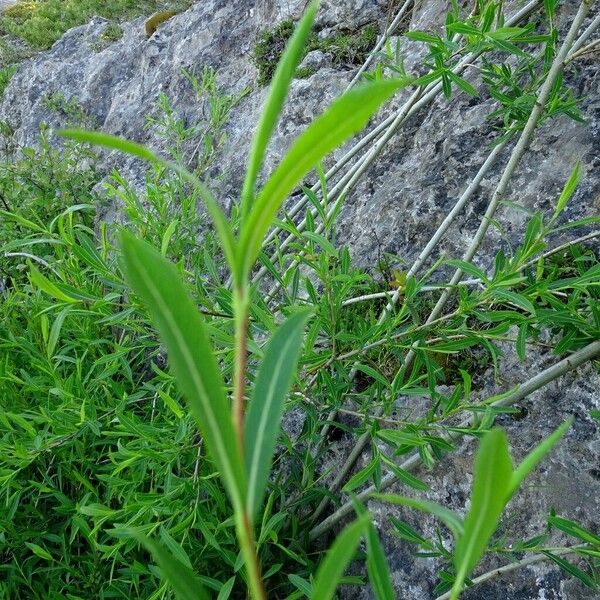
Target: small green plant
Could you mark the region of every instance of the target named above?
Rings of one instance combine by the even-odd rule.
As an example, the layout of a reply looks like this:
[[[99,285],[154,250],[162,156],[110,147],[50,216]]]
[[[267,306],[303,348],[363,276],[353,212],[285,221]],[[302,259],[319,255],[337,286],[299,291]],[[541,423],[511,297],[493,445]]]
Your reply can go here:
[[[512,467],[504,434],[492,426],[496,415],[514,414],[525,395],[599,354],[598,253],[591,252],[597,231],[556,247],[552,237],[599,222],[595,217],[565,224],[563,211],[583,173],[577,164],[550,214],[530,212],[520,244],[505,244],[495,257],[439,258],[424,272],[395,255],[383,253],[380,271],[357,268],[349,251],[336,236],[335,223],[347,189],[331,185],[318,160],[360,127],[383,99],[409,80],[384,80],[391,73],[404,76],[398,55],[383,53],[393,64],[375,71],[371,84],[341,98],[309,127],[258,191],[257,174],[290,80],[311,36],[306,20],[299,25],[275,77],[250,155],[242,196],[226,217],[199,178],[213,171],[228,117],[239,96],[223,92],[212,69],[190,78],[203,116],[190,126],[164,96],[147,124],[161,141],[167,160],[136,144],[95,133],[71,132],[79,140],[122,149],[151,162],[144,181],[131,183],[117,171],[110,173],[104,199],[97,192],[101,164],[86,144],[69,141],[55,151],[43,137],[39,150],[14,148],[9,124],[0,123],[7,155],[0,165],[0,478],[0,556],[0,596],[17,597],[211,597],[259,596],[333,598],[338,584],[370,585],[377,600],[395,597],[384,550],[365,504],[384,499],[438,515],[455,540],[428,539],[398,519],[390,518],[391,532],[414,542],[442,565],[436,592],[442,599],[532,561],[549,560],[593,589],[598,585],[593,562],[600,549],[595,533],[551,512],[546,534],[510,543],[496,532],[500,515],[518,484],[565,431],[567,423],[541,443],[516,469]],[[471,502],[465,519],[417,496],[429,487],[424,477],[410,472],[419,463],[433,469],[440,458],[459,449],[462,435],[478,438]],[[534,345],[569,355],[516,388],[488,398],[477,384],[482,361],[500,378],[499,358],[509,344],[524,362]],[[342,437],[356,444],[372,441],[361,470],[345,471],[345,465],[326,468],[330,442]],[[432,98],[463,48],[477,49],[482,35],[463,36],[451,34],[457,49],[431,83],[417,86],[418,99]],[[49,106],[77,126],[90,126],[74,99],[55,98]],[[280,203],[315,165],[317,184],[301,189],[306,205]],[[508,558],[509,565],[478,575],[472,566],[487,554]],[[491,153],[492,157],[525,130],[526,113],[511,112],[517,128]],[[327,532],[338,523],[341,533],[327,554],[320,554]],[[366,574],[344,575],[348,562],[366,557]],[[448,24],[482,26],[478,15],[459,20],[454,8]],[[505,25],[498,3],[483,3],[479,16],[492,8],[498,28]],[[392,482],[408,486],[414,497],[384,494]],[[539,104],[545,105],[545,67],[538,61]],[[549,544],[549,531],[577,540],[573,546]],[[464,271],[471,279],[449,282],[448,269]],[[119,216],[121,227],[102,222],[105,209]],[[319,516],[330,499],[340,505],[330,515]],[[556,43],[541,42],[563,64]],[[365,145],[380,128],[379,124],[358,142]],[[492,212],[481,219],[501,228]],[[432,316],[449,293],[448,308]],[[511,205],[500,192],[498,209]],[[202,202],[215,225],[208,229]],[[503,31],[510,45],[518,31]],[[566,97],[549,95],[555,107]]]
[[[16,73],[17,69],[16,65],[10,65],[0,69],[0,100],[3,96],[6,88],[10,82],[15,73]]]
[[[149,14],[165,7],[165,3],[159,0],[72,0],[68,2],[61,0],[40,0],[34,1],[23,0],[0,11],[0,36],[6,37],[9,50],[23,58],[35,51],[47,49],[69,29],[88,22],[92,16],[96,15],[113,20],[130,20],[140,15]],[[101,43],[119,38],[118,24],[109,24],[102,36],[110,36]],[[187,0],[177,0],[169,3],[169,8],[180,11],[187,9],[191,3]],[[23,51],[21,42],[25,42],[29,50]],[[16,39],[18,43],[10,42]]]
[[[171,106],[168,98],[164,93],[160,94],[157,104],[158,116],[148,116],[146,127],[151,128],[162,138],[167,141],[171,158],[177,163],[188,168],[194,167],[194,173],[200,177],[211,169],[219,151],[225,143],[227,138],[224,129],[232,110],[249,92],[248,87],[235,94],[226,94],[217,83],[217,72],[212,68],[205,65],[199,77],[185,70],[181,74],[190,83],[198,101],[202,118],[192,124],[186,123],[185,119],[177,115]]]
[[[98,52],[106,48],[123,37],[124,33],[123,29],[119,23],[115,22],[109,22],[96,41],[91,45],[94,50]]]
[[[377,29],[372,25],[368,25],[355,32],[341,32],[331,37],[325,38],[322,40],[314,40],[311,49],[318,49],[331,54],[334,65],[345,67],[350,67],[362,64],[371,52],[377,40]]]
[[[264,31],[260,36],[253,50],[253,57],[258,70],[258,85],[264,85],[269,84],[275,72],[276,66],[284,50],[286,45],[294,31],[294,22],[287,20],[282,22],[272,30]]]
[[[329,54],[334,65],[346,68],[362,64],[370,52],[377,39],[377,29],[372,25],[368,25],[357,31],[342,31],[334,35],[321,39],[313,33],[308,39],[302,54],[302,60],[309,51],[320,50]],[[277,63],[282,54],[286,44],[293,33],[295,27],[294,22],[286,19],[273,29],[262,32],[253,50],[253,57],[258,70],[258,82],[260,86],[268,84],[273,77]],[[316,72],[310,67],[299,67],[294,76],[298,78],[308,78]]]
[[[240,226],[237,238],[210,192],[192,175],[174,163],[167,163],[142,146],[101,134],[67,131],[69,137],[118,149],[172,168],[198,189],[212,220],[233,278],[233,317],[235,329],[235,345],[232,407],[228,406],[226,390],[205,326],[174,268],[149,246],[129,235],[121,234],[125,269],[130,283],[150,308],[153,320],[167,349],[171,366],[218,468],[234,511],[236,530],[246,569],[249,589],[255,598],[265,598],[253,527],[262,504],[285,399],[298,361],[303,328],[310,314],[305,311],[296,311],[278,328],[268,345],[256,378],[247,413],[245,407],[247,345],[250,291],[249,278],[263,239],[282,202],[301,178],[324,156],[361,128],[379,105],[403,85],[403,81],[376,82],[343,96],[304,132],[258,194],[254,188],[260,165],[292,76],[302,56],[316,10],[314,2],[294,34],[278,66],[269,98],[252,148],[240,206]],[[334,547],[317,577],[316,589],[323,587],[320,580],[327,581],[327,593],[316,598],[331,597],[342,574],[337,555],[343,552],[347,562],[367,521],[363,518],[347,531],[352,533],[352,544]],[[199,581],[181,565],[171,566],[167,556],[148,543],[181,598],[205,596]],[[337,577],[331,581],[326,566],[336,562]]]
[[[43,100],[43,104],[48,110],[64,119],[69,125],[78,124],[89,127],[94,127],[96,124],[95,118],[81,105],[76,97],[72,96],[67,100],[62,92],[51,92]]]

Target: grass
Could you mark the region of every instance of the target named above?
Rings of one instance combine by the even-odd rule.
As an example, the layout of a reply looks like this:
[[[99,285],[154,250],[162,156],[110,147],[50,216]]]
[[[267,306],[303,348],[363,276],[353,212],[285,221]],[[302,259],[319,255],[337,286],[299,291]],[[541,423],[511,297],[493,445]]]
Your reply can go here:
[[[5,90],[13,76],[16,73],[17,69],[16,65],[10,65],[6,67],[0,68],[0,98],[2,98]]]
[[[439,258],[426,270],[390,256],[370,271],[356,268],[350,251],[335,235],[340,205],[326,174],[317,165],[315,189],[304,189],[305,204],[276,220],[277,208],[304,171],[317,164],[330,128],[346,127],[389,82],[375,82],[337,105],[300,140],[260,190],[255,189],[258,168],[248,170],[246,192],[225,218],[211,202],[211,192],[196,180],[212,171],[224,146],[228,119],[241,98],[220,88],[216,71],[207,68],[196,74],[183,74],[197,96],[199,121],[190,123],[163,95],[146,124],[163,142],[165,157],[107,136],[77,132],[57,150],[43,128],[39,148],[14,150],[9,123],[0,124],[6,151],[0,165],[0,494],[0,597],[171,598],[185,580],[219,598],[267,595],[274,598],[333,597],[338,582],[371,587],[376,598],[394,598],[384,552],[364,504],[392,481],[405,483],[407,496],[377,496],[384,501],[434,513],[446,530],[435,540],[398,519],[382,519],[378,526],[412,543],[440,564],[436,595],[456,598],[475,563],[488,553],[526,564],[525,553],[550,561],[594,590],[598,572],[591,559],[600,551],[598,534],[550,511],[547,529],[512,538],[494,535],[502,509],[525,476],[566,432],[567,422],[513,469],[504,434],[492,426],[495,415],[518,411],[513,405],[524,398],[514,390],[490,399],[476,388],[481,369],[497,365],[504,344],[513,344],[526,370],[528,353],[541,348],[557,354],[556,363],[536,377],[546,384],[597,356],[600,331],[599,258],[592,239],[578,243],[572,230],[594,226],[594,219],[568,224],[562,216],[583,175],[576,163],[552,214],[533,213],[515,246],[477,261]],[[440,458],[456,451],[460,434],[480,439],[468,519],[423,500],[427,477],[408,470],[417,463],[435,469]],[[268,99],[250,164],[259,165],[288,85],[306,47],[296,39]],[[129,183],[117,169],[108,175],[103,195],[98,192],[103,162],[85,141],[101,142],[151,159],[142,185]],[[334,475],[320,471],[330,458],[327,442],[341,432],[358,447],[364,438],[371,447],[362,470],[338,464]],[[53,95],[44,102],[67,125],[93,127],[77,99]],[[480,41],[435,41],[438,82],[446,75],[460,51],[467,55]],[[98,210],[106,202],[118,206],[123,219],[118,246],[115,227],[96,222]],[[451,287],[452,297],[435,319],[430,318],[446,291],[439,289],[458,267],[471,279]],[[355,512],[357,516],[326,553],[322,553],[330,529]],[[553,81],[550,118],[573,100]],[[212,361],[212,394],[189,391],[189,381],[203,381]],[[530,68],[541,87],[550,70],[533,57]],[[511,122],[497,134],[518,137],[527,123]],[[418,397],[418,410],[396,415],[397,397],[409,404]],[[366,568],[344,576],[346,563],[366,558]],[[287,348],[291,340],[299,353],[297,370]],[[553,251],[559,233],[574,242]],[[198,371],[180,361],[184,347]],[[211,406],[221,417],[208,429]],[[471,578],[475,584],[493,577],[494,573]],[[360,500],[347,502],[341,486]],[[281,409],[287,414],[283,430],[278,426]],[[227,479],[228,464],[239,476]],[[227,452],[216,448],[221,435]]]
[[[350,68],[363,63],[377,41],[377,29],[372,25],[367,25],[357,31],[343,31],[321,39],[315,34],[311,35],[303,53],[303,58],[308,52],[319,50],[329,54],[333,64],[339,68]],[[254,62],[258,70],[258,84],[262,86],[267,85],[271,80],[274,74],[275,68],[282,54],[286,44],[293,32],[295,27],[293,21],[285,20],[272,29],[263,31],[254,46],[253,51]],[[308,78],[316,72],[310,67],[299,67],[296,72],[295,77],[300,78]]]
[[[4,9],[0,14],[0,37],[8,48],[4,49],[2,55],[15,54],[21,59],[35,52],[47,49],[70,28],[87,23],[93,15],[97,15],[116,22],[108,26],[102,36],[109,35],[102,42],[118,39],[118,21],[125,21],[166,8],[174,10],[183,10],[191,4],[186,0],[175,0],[166,4],[160,0],[25,0]],[[4,58],[4,63],[9,59]]]

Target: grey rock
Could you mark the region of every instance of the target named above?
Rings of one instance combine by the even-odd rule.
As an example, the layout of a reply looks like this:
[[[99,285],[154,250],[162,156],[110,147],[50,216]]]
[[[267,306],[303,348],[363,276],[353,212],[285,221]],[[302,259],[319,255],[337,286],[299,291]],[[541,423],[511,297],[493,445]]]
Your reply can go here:
[[[201,114],[190,85],[179,73],[184,68],[198,74],[204,64],[217,68],[220,83],[228,93],[238,93],[249,85],[254,89],[236,108],[227,127],[228,149],[219,157],[218,180],[211,184],[225,205],[237,197],[252,137],[267,91],[255,86],[257,71],[251,59],[251,48],[259,32],[287,18],[299,18],[306,0],[206,0],[164,23],[150,39],[146,39],[142,18],[123,25],[124,37],[98,52],[93,47],[107,23],[99,18],[71,30],[49,50],[22,64],[7,89],[0,107],[0,117],[13,124],[18,146],[35,145],[41,121],[57,128],[65,123],[45,106],[44,98],[55,91],[74,98],[96,119],[99,130],[127,137],[162,151],[160,140],[145,125],[147,116],[154,114],[157,98],[164,91],[179,114],[191,122]],[[348,244],[357,263],[371,269],[385,250],[411,262],[484,161],[496,134],[486,117],[493,103],[459,93],[450,101],[441,98],[407,122],[348,197],[339,222],[338,239]],[[576,416],[575,426],[511,502],[501,525],[507,536],[533,536],[543,530],[549,507],[597,531],[600,505],[600,487],[598,425],[588,414],[600,405],[600,376],[591,364],[524,400],[527,416],[519,422],[507,417],[499,421],[507,429],[515,462],[571,414]],[[562,219],[570,221],[600,212],[600,67],[592,58],[580,62],[578,72],[569,74],[578,95],[583,96],[584,124],[561,117],[542,126],[512,181],[508,198],[530,211],[550,212],[576,160],[581,160],[584,178]],[[271,171],[299,132],[345,88],[354,73],[330,66],[322,52],[311,52],[304,62],[318,71],[307,80],[295,80],[265,160],[264,175]],[[414,559],[414,548],[390,534],[389,516],[397,515],[428,536],[435,535],[437,521],[399,508],[371,504],[390,562],[398,598],[431,600],[439,563],[433,559]],[[594,595],[547,563],[510,574],[465,594],[465,599],[537,598],[591,599]],[[430,473],[418,473],[432,486],[426,497],[464,514],[468,503],[474,444],[467,444]],[[354,29],[375,21],[382,27],[389,21],[388,0],[326,0],[317,20],[317,30]],[[472,238],[509,155],[507,151],[485,179],[477,195],[446,237],[442,248],[450,257],[459,257]],[[511,346],[505,345],[501,368],[502,382],[495,382],[490,372],[481,395],[509,389],[554,361],[552,356],[532,352],[523,366]],[[507,205],[497,214],[502,231],[492,228],[477,260],[488,269],[497,250],[519,242],[524,232],[525,213]],[[412,12],[410,27],[430,29],[442,24],[447,7],[445,0],[420,0]],[[145,167],[137,161],[112,153],[106,155],[106,169],[117,165],[127,179],[142,181]],[[324,467],[339,465],[355,441],[345,435],[332,448]],[[424,53],[421,44],[402,42],[408,69],[414,69]],[[287,415],[284,426],[293,440],[302,426],[302,414]],[[562,3],[559,17],[563,29],[572,19],[577,2]],[[371,598],[369,589],[346,588],[343,598]],[[409,96],[404,91],[381,114],[386,117]],[[118,205],[111,206],[104,219],[119,219]],[[556,245],[568,239],[568,232],[554,238]],[[490,559],[478,572],[497,566]],[[349,144],[326,163],[343,155]]]
[[[328,59],[327,55],[323,52],[319,50],[315,50],[308,53],[300,65],[299,69],[308,69],[316,71],[320,69],[328,63]]]

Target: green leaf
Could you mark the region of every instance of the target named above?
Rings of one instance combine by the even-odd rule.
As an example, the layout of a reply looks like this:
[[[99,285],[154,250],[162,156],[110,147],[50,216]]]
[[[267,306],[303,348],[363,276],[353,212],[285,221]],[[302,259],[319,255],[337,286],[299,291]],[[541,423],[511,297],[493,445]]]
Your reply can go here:
[[[165,527],[161,527],[160,532],[161,541],[165,544],[175,559],[191,569],[192,565],[189,557],[181,545],[170,535],[168,531]]]
[[[115,136],[97,132],[74,129],[57,130],[56,135],[121,151],[160,165],[175,172],[182,178],[194,186],[200,195],[213,222],[221,243],[223,251],[232,270],[233,277],[236,282],[240,281],[239,275],[235,270],[235,245],[232,230],[222,210],[207,187],[194,175],[176,163],[163,159],[144,146]]]
[[[301,592],[307,597],[311,598],[312,588],[310,582],[303,578],[295,574],[289,574],[288,577],[289,581]]]
[[[409,472],[397,466],[393,461],[383,454],[381,454],[381,459],[395,475],[398,479],[398,480],[415,489],[422,491],[428,490],[430,488],[427,484],[416,477]]]
[[[493,296],[497,299],[503,300],[513,304],[521,308],[535,316],[536,312],[534,305],[530,300],[523,295],[509,290],[498,288],[493,289]]]
[[[576,189],[581,179],[581,163],[578,161],[563,189],[559,197],[555,211],[548,224],[552,224],[561,213]]]
[[[337,256],[337,249],[331,243],[327,238],[322,235],[312,232],[306,231],[308,232],[304,232],[303,237],[304,238],[312,242],[321,246],[322,250],[326,253],[331,256]]]
[[[264,186],[258,196],[241,233],[236,271],[244,277],[248,274],[258,255],[264,237],[283,201],[307,172],[325,156],[341,144],[349,137],[363,128],[368,120],[384,101],[391,97],[397,90],[408,83],[409,79],[372,82],[362,85],[339,98],[301,134]]]
[[[361,485],[371,477],[376,471],[379,464],[379,457],[376,457],[364,468],[351,477],[342,489],[345,492],[349,492],[355,489]]]
[[[511,484],[509,490],[509,494],[507,501],[512,497],[524,479],[537,465],[542,459],[563,436],[573,423],[573,418],[571,417],[564,422],[549,436],[543,439],[534,449],[530,451],[520,464],[514,471],[511,478]]]
[[[304,310],[291,315],[284,324],[280,326],[268,343],[256,380],[245,421],[245,445],[246,471],[248,480],[247,509],[253,519],[262,501],[269,473],[286,397],[289,391],[297,366],[303,339],[303,329],[311,313]]]
[[[37,556],[46,560],[52,560],[52,555],[46,550],[42,547],[37,544],[33,543],[25,542],[25,545]]]
[[[128,282],[149,308],[153,323],[167,349],[170,364],[178,385],[186,398],[200,430],[218,467],[235,509],[242,509],[246,482],[222,377],[205,330],[204,322],[183,284],[175,267],[148,244],[123,231],[120,236],[124,268]]]
[[[389,567],[385,554],[374,524],[370,521],[367,531],[367,569],[371,586],[377,600],[393,600],[396,598],[390,574]]]
[[[376,600],[394,600],[395,596],[390,574],[388,563],[376,529],[372,521],[368,523],[366,538],[367,542],[367,569],[372,589],[375,596]],[[365,507],[353,496],[352,501],[358,516],[362,517],[367,514]]]
[[[241,203],[242,219],[246,216],[251,207],[254,195],[256,179],[261,166],[266,148],[286,97],[290,83],[294,76],[297,68],[303,57],[310,32],[318,6],[318,1],[314,0],[309,6],[294,32],[277,66],[253,142],[250,152],[247,170],[241,197]]]
[[[210,596],[204,588],[192,570],[181,562],[177,560],[166,550],[159,544],[153,540],[137,532],[131,532],[131,536],[138,540],[152,555],[162,572],[163,577],[168,581],[176,595],[177,600],[210,600]]]
[[[447,260],[446,263],[464,272],[477,278],[482,280],[483,282],[487,282],[488,278],[486,274],[483,270],[471,263],[458,259]]]
[[[551,516],[547,519],[549,524],[556,527],[562,531],[585,542],[598,546],[600,546],[600,538],[599,536],[584,528],[579,524],[564,518],[555,516]]]
[[[460,88],[468,94],[474,97],[478,97],[479,93],[477,89],[469,82],[465,79],[458,76],[452,71],[448,70],[447,73],[448,77]]]
[[[344,528],[328,551],[316,574],[311,596],[312,600],[331,600],[348,564],[352,560],[359,542],[372,518],[366,513]]]
[[[30,268],[29,278],[32,284],[43,291],[50,296],[60,301],[71,303],[78,302],[78,300],[68,295],[43,275],[40,272],[33,264],[30,264],[29,270]]]
[[[384,429],[377,431],[377,437],[389,443],[397,445],[402,445],[421,446],[427,443],[417,435],[413,433],[396,429]]]
[[[481,36],[481,32],[476,28],[469,25],[465,23],[459,22],[455,22],[447,26],[447,30],[452,33],[458,33],[464,35],[470,35]]]
[[[159,389],[158,393],[160,397],[163,401],[180,420],[184,415],[183,411],[174,399],[168,394],[164,391]]]
[[[394,494],[384,494],[372,493],[370,497],[384,502],[388,502],[394,504],[408,506],[415,509],[432,514],[441,520],[452,532],[456,538],[460,538],[464,529],[462,520],[457,514],[442,506],[433,502],[411,498]]]
[[[410,31],[403,34],[406,38],[414,41],[418,41],[432,44],[436,45],[441,43],[441,39],[437,36],[432,35],[422,31]]]
[[[176,229],[179,223],[179,219],[173,219],[165,230],[161,242],[161,248],[160,252],[162,256],[166,256],[169,244]]]
[[[235,583],[236,576],[234,575],[222,586],[217,597],[217,600],[228,600],[231,594],[231,592]]]
[[[386,380],[384,376],[380,374],[377,370],[367,365],[361,363],[357,363],[354,368],[370,377],[385,388],[389,390],[390,383]]]
[[[512,472],[512,465],[506,435],[503,430],[496,428],[487,433],[481,440],[475,460],[475,468],[470,509],[464,523],[464,533],[460,537],[455,547],[454,562],[457,574],[452,590],[452,599],[457,598],[464,582],[485,551],[489,539],[495,530],[502,511],[508,501]]]
[[[543,550],[542,553],[546,555],[550,559],[560,566],[565,572],[578,579],[585,585],[595,591],[598,587],[595,581],[586,573],[574,565],[562,558],[547,551]]]
[[[524,362],[526,357],[526,345],[528,330],[528,324],[525,322],[520,325],[517,339],[516,348],[517,354],[521,362]]]
[[[71,307],[67,307],[60,312],[57,316],[50,330],[46,351],[48,360],[53,357],[60,334],[64,320],[68,315],[71,311]]]

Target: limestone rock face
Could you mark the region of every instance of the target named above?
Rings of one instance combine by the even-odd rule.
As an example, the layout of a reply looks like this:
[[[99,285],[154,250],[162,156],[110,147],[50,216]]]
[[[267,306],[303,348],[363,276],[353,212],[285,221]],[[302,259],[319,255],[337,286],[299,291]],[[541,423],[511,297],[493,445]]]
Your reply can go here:
[[[95,45],[108,23],[99,18],[69,31],[49,50],[22,64],[6,91],[0,107],[0,118],[11,122],[18,146],[35,145],[41,121],[53,127],[64,125],[64,120],[49,110],[45,98],[56,92],[75,98],[96,121],[99,130],[146,143],[161,152],[161,143],[145,125],[147,117],[155,113],[159,93],[166,93],[178,114],[191,123],[200,112],[191,84],[181,76],[182,68],[197,73],[207,64],[218,70],[219,82],[228,93],[238,93],[249,85],[252,89],[236,107],[227,126],[228,141],[216,164],[214,189],[226,206],[238,194],[247,153],[267,90],[256,86],[257,70],[250,56],[258,33],[283,20],[300,17],[306,0],[203,0],[163,24],[149,40],[145,37],[143,17],[123,25],[124,37],[99,51]],[[339,222],[338,239],[348,244],[357,264],[373,268],[382,252],[391,252],[411,263],[484,162],[497,135],[487,117],[494,103],[484,94],[478,99],[457,92],[450,101],[441,96],[406,122],[348,196]],[[591,528],[600,511],[600,488],[598,422],[591,418],[589,409],[600,407],[600,376],[591,364],[522,401],[528,414],[523,420],[504,419],[516,461],[572,413],[576,425],[508,507],[503,532],[525,538],[541,533],[550,508]],[[600,65],[597,54],[583,59],[566,76],[582,101],[586,123],[577,123],[564,116],[543,123],[511,182],[507,201],[475,261],[489,269],[496,251],[522,240],[528,211],[550,212],[577,159],[582,162],[583,180],[564,215],[566,221],[600,213]],[[266,158],[265,173],[271,171],[297,134],[347,86],[355,72],[319,51],[306,59],[317,71],[305,79],[296,79]],[[435,560],[413,558],[414,548],[391,535],[388,516],[398,515],[429,536],[435,536],[436,521],[407,511],[372,505],[389,556],[398,598],[431,599],[439,565]],[[545,562],[464,594],[465,599],[593,598],[593,594]],[[323,0],[316,29],[320,37],[374,23],[382,30],[400,3],[383,0]],[[467,445],[431,473],[419,473],[432,487],[427,497],[463,513],[471,480],[472,446]],[[508,158],[509,146],[483,180],[479,191],[445,238],[442,247],[449,257],[459,258],[471,240]],[[485,391],[507,390],[557,360],[553,356],[532,354],[524,367],[510,345],[505,346],[501,366],[502,382],[491,382]],[[402,27],[434,29],[443,23],[448,3],[444,0],[419,0]],[[117,165],[126,178],[139,181],[145,166],[113,153],[106,157],[107,166]],[[421,44],[402,42],[406,66],[410,71],[424,53]],[[562,32],[571,23],[578,2],[562,2],[559,14]],[[410,96],[405,90],[373,120],[372,128]],[[345,590],[344,598],[371,598],[368,588]],[[118,207],[111,207],[104,218],[118,220]],[[349,143],[327,162],[329,166],[350,147]],[[334,455],[338,461],[344,453],[343,439]],[[569,238],[565,232],[554,239],[556,246]]]

